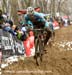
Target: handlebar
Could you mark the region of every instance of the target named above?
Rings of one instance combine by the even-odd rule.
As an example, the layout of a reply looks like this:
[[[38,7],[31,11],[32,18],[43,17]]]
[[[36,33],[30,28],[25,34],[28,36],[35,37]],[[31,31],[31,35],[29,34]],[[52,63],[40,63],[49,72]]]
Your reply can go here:
[[[32,29],[32,31],[42,31],[46,29],[44,29]]]

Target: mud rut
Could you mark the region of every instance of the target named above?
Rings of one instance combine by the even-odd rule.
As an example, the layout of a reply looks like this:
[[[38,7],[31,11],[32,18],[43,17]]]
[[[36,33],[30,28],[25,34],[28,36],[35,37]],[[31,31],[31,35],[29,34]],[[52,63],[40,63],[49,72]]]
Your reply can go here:
[[[30,75],[72,75],[72,50],[68,50],[67,52],[67,50],[65,51],[61,48],[60,48],[56,45],[54,44],[64,40],[72,41],[72,34],[71,36],[72,32],[72,26],[68,26],[70,27],[63,28],[59,30],[54,31],[56,32],[56,35],[54,43],[53,42],[52,46],[48,46],[45,48],[49,51],[48,52],[45,56],[44,54],[43,61],[40,66],[36,66],[35,62],[33,58],[34,57],[27,58],[26,57],[24,61],[21,61],[21,60],[17,63],[15,63],[11,65],[5,69],[3,70],[3,74],[1,75],[27,75],[25,74]],[[9,71],[11,72],[6,72]],[[26,72],[27,71],[29,72]]]

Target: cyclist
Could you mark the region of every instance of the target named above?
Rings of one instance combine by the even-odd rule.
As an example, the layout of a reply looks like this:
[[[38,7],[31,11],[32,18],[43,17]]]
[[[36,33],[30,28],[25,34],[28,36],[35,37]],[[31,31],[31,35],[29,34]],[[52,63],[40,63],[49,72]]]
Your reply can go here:
[[[45,20],[44,15],[46,14],[40,13],[35,11],[33,7],[28,7],[27,10],[27,14],[24,15],[25,21],[25,23],[29,25],[29,27],[34,28],[39,28],[37,29],[41,28],[44,29],[42,28],[46,28],[49,35],[50,34],[52,33],[50,32],[55,31],[53,29],[53,25],[49,26],[49,24],[47,20]],[[46,44],[48,40],[46,38],[45,43]],[[50,36],[51,36],[52,35],[50,35]],[[48,36],[47,37],[48,39]]]
[[[27,14],[24,15],[26,16],[24,16],[26,24],[30,25],[32,28],[39,27],[39,28],[43,26],[44,28],[44,24],[45,20],[41,15],[40,17],[40,13],[36,12],[35,12],[33,7],[28,7],[27,10]],[[38,25],[42,23],[42,26]]]

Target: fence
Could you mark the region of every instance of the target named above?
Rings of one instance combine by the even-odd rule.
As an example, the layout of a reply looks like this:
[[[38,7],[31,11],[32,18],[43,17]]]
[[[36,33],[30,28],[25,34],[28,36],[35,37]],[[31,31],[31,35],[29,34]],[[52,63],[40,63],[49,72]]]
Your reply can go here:
[[[2,57],[3,59],[13,55],[20,55],[24,54],[24,49],[23,42],[19,40],[15,37],[13,36],[8,32],[6,32],[1,29],[0,30],[0,48],[2,52]]]

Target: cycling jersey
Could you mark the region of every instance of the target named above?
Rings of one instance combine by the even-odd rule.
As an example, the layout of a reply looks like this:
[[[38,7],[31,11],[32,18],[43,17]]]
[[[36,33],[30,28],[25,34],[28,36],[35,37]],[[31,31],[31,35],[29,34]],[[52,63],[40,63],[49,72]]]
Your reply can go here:
[[[26,14],[24,17],[25,19],[25,23],[32,26],[33,28],[37,27],[38,28],[44,28],[46,26],[44,25],[48,23],[45,22],[47,22],[44,17],[44,14],[42,13],[35,12],[33,13],[35,14],[31,15]]]

